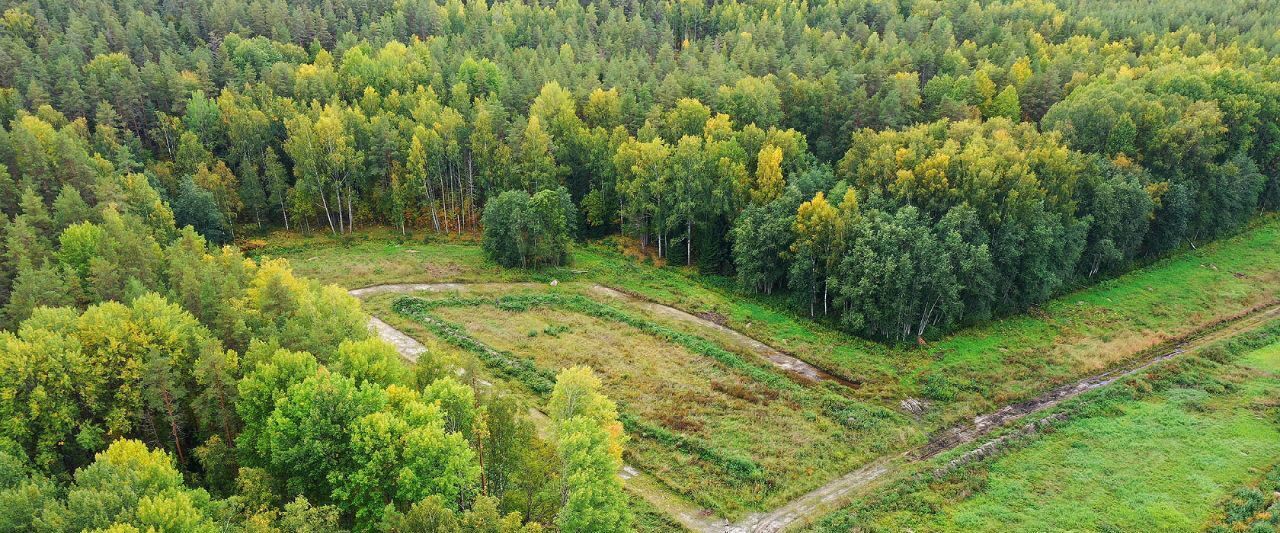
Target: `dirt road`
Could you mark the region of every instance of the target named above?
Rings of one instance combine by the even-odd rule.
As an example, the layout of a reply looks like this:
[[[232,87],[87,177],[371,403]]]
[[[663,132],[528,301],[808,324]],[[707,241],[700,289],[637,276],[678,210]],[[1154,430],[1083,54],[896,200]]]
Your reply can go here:
[[[1252,330],[1280,316],[1280,305],[1271,303],[1209,327],[1207,331],[1189,336],[1185,341],[1129,367],[1106,372],[1055,388],[1035,398],[1004,407],[994,412],[976,417],[972,422],[943,432],[924,446],[898,455],[882,458],[828,483],[768,513],[757,513],[727,527],[708,531],[740,533],[744,532],[765,533],[783,531],[789,527],[816,519],[836,509],[864,490],[875,486],[875,482],[889,474],[942,453],[973,442],[997,428],[1004,427],[1029,415],[1045,411],[1083,393],[1109,385],[1124,377],[1139,373],[1155,365],[1219,340]]]
[[[596,294],[623,301],[667,318],[694,325],[717,332],[721,336],[739,347],[755,354],[788,373],[807,382],[836,381],[851,387],[855,386],[846,380],[822,370],[804,361],[784,353],[747,335],[709,319],[666,305],[605,286],[597,284],[591,287],[591,291]]]
[[[627,465],[620,474],[628,488],[691,530],[709,533],[771,533],[809,522],[837,509],[854,497],[895,473],[939,454],[976,441],[996,429],[1007,426],[1026,417],[1052,408],[1067,400],[1143,371],[1154,365],[1216,341],[1254,329],[1280,316],[1280,304],[1270,303],[1209,326],[1166,351],[1156,353],[1130,366],[1105,372],[1063,385],[1038,396],[974,418],[972,422],[943,431],[922,447],[877,459],[769,512],[752,514],[735,523],[710,516],[664,488],[657,481]],[[697,315],[601,285],[593,285],[590,290],[598,295],[621,300],[669,318],[713,330],[725,338],[755,353],[791,374],[812,382],[838,378],[737,331]],[[417,341],[372,317],[370,327],[413,362],[424,349]],[[357,298],[379,293],[424,291],[435,292],[467,290],[468,284],[432,284],[381,285],[350,291]],[[534,284],[481,284],[493,288],[538,285]],[[538,413],[541,426],[547,423],[545,415]]]

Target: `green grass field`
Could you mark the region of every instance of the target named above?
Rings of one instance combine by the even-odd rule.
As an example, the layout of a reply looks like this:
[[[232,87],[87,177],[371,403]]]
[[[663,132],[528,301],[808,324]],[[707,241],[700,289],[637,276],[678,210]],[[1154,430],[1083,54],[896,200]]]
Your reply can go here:
[[[1206,527],[1218,512],[1218,504],[1243,481],[1257,478],[1280,459],[1280,417],[1276,411],[1280,388],[1280,342],[1244,354],[1233,365],[1189,364],[1163,377],[1155,393],[1130,399],[1122,389],[1092,400],[1083,414],[992,460],[950,477],[919,485],[891,498],[871,499],[833,516],[816,529],[842,532],[850,522],[874,531],[992,531],[1198,531]]]
[[[1280,290],[1280,261],[1275,261],[1280,244],[1280,220],[1268,218],[1243,234],[1176,255],[1128,274],[1058,298],[1028,314],[1001,319],[951,335],[924,348],[886,346],[839,332],[825,323],[794,314],[781,299],[740,293],[724,278],[702,276],[682,268],[658,268],[622,254],[604,243],[576,248],[571,267],[534,272],[501,269],[485,261],[478,246],[470,243],[400,243],[396,233],[380,229],[339,241],[326,237],[272,237],[277,244],[255,250],[254,254],[287,257],[299,273],[351,288],[391,282],[574,281],[602,283],[690,311],[716,313],[731,327],[859,384],[857,396],[892,407],[904,397],[919,397],[933,401],[926,425],[941,427],[1122,362],[1146,349],[1275,298]]]

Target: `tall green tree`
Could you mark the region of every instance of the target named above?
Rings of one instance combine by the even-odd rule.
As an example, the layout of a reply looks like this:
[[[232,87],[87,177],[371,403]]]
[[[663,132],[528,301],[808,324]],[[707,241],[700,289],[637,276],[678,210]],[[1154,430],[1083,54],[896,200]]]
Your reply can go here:
[[[562,507],[556,521],[561,530],[575,532],[624,530],[629,526],[631,518],[617,473],[621,467],[622,448],[626,440],[614,403],[599,393],[600,382],[588,367],[574,367],[560,372],[548,404],[548,410],[554,423],[557,452],[561,463]]]

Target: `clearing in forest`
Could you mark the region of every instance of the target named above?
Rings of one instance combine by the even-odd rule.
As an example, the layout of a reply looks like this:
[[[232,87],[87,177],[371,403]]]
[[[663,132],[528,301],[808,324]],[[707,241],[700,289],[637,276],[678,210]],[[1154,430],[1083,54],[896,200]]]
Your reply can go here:
[[[619,403],[631,440],[627,449],[628,462],[705,507],[729,518],[778,505],[832,474],[851,469],[889,448],[888,437],[899,435],[910,422],[894,412],[848,399],[837,384],[812,384],[787,375],[765,361],[730,351],[716,343],[637,313],[572,293],[556,292],[495,298],[430,295],[395,300],[392,309],[431,328],[435,335],[464,347],[478,343],[490,351],[480,358],[536,398],[558,370],[577,365],[590,366],[603,381],[605,393]],[[845,446],[847,442],[878,443],[882,446]]]
[[[1055,299],[1029,313],[996,320],[929,343],[926,347],[884,345],[841,333],[828,321],[811,319],[791,309],[784,296],[747,295],[734,289],[731,280],[676,268],[659,268],[598,243],[575,249],[572,267],[540,271],[502,270],[485,262],[478,246],[462,244],[416,244],[373,232],[341,245],[323,237],[308,238],[296,247],[286,244],[259,250],[260,254],[290,257],[297,271],[351,288],[383,283],[500,282],[488,291],[469,284],[466,291],[493,299],[503,295],[547,292],[549,281],[559,280],[559,291],[589,297],[683,333],[709,339],[777,375],[761,357],[748,358],[736,341],[708,328],[647,312],[645,308],[591,291],[596,282],[716,322],[852,383],[840,395],[857,403],[860,412],[897,412],[891,423],[873,418],[877,427],[842,439],[823,454],[850,454],[843,459],[817,458],[810,465],[830,465],[831,469],[791,470],[760,483],[726,487],[720,479],[696,479],[685,465],[700,460],[679,449],[661,449],[637,439],[631,443],[635,465],[650,468],[638,454],[663,454],[657,466],[673,469],[662,481],[721,515],[741,516],[744,511],[765,510],[854,469],[856,453],[867,459],[906,450],[923,443],[927,436],[1110,368],[1128,366],[1155,347],[1275,299],[1280,292],[1280,264],[1273,259],[1280,244],[1280,220],[1269,217],[1239,235],[1175,255],[1138,270]],[[366,309],[413,336],[426,340],[430,330],[391,311],[394,293],[366,297]],[[586,345],[577,339],[528,337],[532,327],[503,332],[544,351],[566,350]],[[497,345],[500,339],[461,319],[492,312],[478,307],[452,310],[458,326]],[[634,394],[629,383],[620,391],[609,393],[638,411],[663,397]],[[722,448],[742,453],[759,464],[793,460],[792,449],[783,448],[781,457],[762,457],[747,446]],[[820,404],[805,404],[799,417],[826,417]],[[908,414],[901,405],[907,399],[919,400],[924,412]],[[590,349],[592,356],[616,355],[621,348]],[[665,355],[672,348],[665,342],[654,350]],[[611,323],[604,328],[616,337],[620,328]],[[667,376],[646,375],[636,379],[665,380]],[[856,424],[867,417],[841,417]]]

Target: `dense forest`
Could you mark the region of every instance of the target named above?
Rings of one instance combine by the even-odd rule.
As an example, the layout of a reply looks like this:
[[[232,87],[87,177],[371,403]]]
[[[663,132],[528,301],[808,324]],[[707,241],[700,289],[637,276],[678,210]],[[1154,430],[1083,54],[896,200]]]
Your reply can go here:
[[[214,249],[190,227],[175,229],[173,212],[140,174],[120,174],[98,156],[88,156],[72,122],[44,130],[51,150],[65,149],[58,172],[63,184],[50,212],[36,192],[23,194],[21,213],[7,228],[8,259],[19,273],[6,311],[21,322],[0,336],[0,531],[336,531],[341,530],[534,532],[547,523],[568,531],[617,529],[628,520],[615,472],[621,465],[622,437],[615,407],[597,392],[598,383],[587,368],[562,372],[551,396],[553,438],[539,438],[519,402],[475,384],[444,351],[431,352],[409,367],[391,345],[370,336],[367,316],[344,290],[295,276],[282,260],[250,261],[231,248]],[[84,177],[92,203],[81,198],[76,177]],[[22,117],[27,124],[50,126],[33,116]]]
[[[625,233],[655,257],[737,277],[745,290],[789,293],[798,308],[874,338],[910,340],[1037,304],[1063,289],[1234,230],[1260,210],[1280,205],[1280,90],[1276,78],[1276,11],[1257,2],[1185,3],[1169,10],[1135,2],[667,2],[525,4],[517,2],[306,2],[113,3],[72,1],[15,5],[5,10],[0,48],[1,155],[9,164],[5,213],[20,214],[22,193],[30,191],[50,206],[65,191],[56,136],[71,137],[93,156],[86,164],[144,177],[173,208],[179,226],[191,225],[214,243],[230,242],[236,230],[281,227],[343,233],[372,223],[445,234],[477,230],[486,201],[512,189],[534,194],[564,186],[575,205],[578,236]],[[7,277],[22,277],[17,261],[9,262]]]
[[[990,0],[487,2],[483,0],[262,0],[170,1],[36,0],[5,3],[0,21],[0,445],[0,530],[212,530],[293,531],[358,530],[595,531],[621,529],[629,521],[616,478],[622,443],[616,411],[587,370],[565,371],[551,397],[556,437],[544,444],[510,399],[474,389],[448,361],[424,360],[410,370],[390,347],[370,337],[357,302],[339,289],[296,277],[283,262],[248,260],[227,245],[243,234],[279,228],[339,235],[377,224],[427,234],[485,233],[486,251],[503,265],[533,267],[564,262],[569,239],[621,234],[654,259],[735,277],[743,291],[786,294],[797,310],[870,338],[911,342],[1036,305],[1064,290],[1230,233],[1280,202],[1280,4],[1269,1],[1190,2]]]

